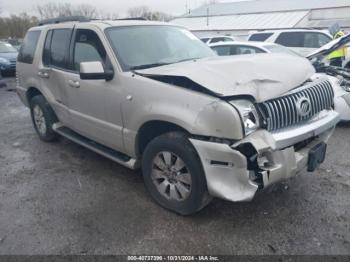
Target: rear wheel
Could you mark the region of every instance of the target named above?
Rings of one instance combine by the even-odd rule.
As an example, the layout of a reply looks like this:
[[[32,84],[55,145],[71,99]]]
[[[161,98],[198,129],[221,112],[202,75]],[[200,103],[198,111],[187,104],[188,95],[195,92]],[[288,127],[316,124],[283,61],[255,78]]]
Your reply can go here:
[[[204,173],[202,165],[198,155],[196,151],[184,133],[174,132],[159,136],[148,144],[143,155],[142,164],[143,175],[146,187],[157,203],[166,208],[183,215],[193,214],[201,209],[209,203],[211,199],[207,191],[207,187]]]
[[[43,141],[48,142],[54,141],[58,139],[58,134],[53,131],[52,127],[54,123],[59,122],[54,112],[50,106],[47,101],[41,94],[32,98],[30,102],[31,117],[35,129],[38,135]]]

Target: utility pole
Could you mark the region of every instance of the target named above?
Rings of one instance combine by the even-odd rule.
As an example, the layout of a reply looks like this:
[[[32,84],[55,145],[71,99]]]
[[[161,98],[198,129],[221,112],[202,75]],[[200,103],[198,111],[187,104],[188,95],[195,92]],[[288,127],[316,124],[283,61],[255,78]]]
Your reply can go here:
[[[209,26],[209,6],[207,9],[207,26]]]

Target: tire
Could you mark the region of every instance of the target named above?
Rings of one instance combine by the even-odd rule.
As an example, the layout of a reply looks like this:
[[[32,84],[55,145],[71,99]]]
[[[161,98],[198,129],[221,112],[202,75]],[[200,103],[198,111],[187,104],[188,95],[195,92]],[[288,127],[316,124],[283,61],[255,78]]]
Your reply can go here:
[[[147,189],[155,201],[163,207],[182,215],[190,215],[198,211],[206,206],[210,202],[211,198],[208,193],[204,171],[199,157],[195,149],[185,134],[178,132],[172,132],[157,137],[148,144],[143,154],[142,161],[142,168],[145,185]]]
[[[59,135],[53,131],[52,127],[54,123],[59,122],[53,110],[46,100],[41,94],[32,98],[30,102],[30,108],[32,121],[35,129],[40,139],[46,142],[50,142],[58,140]]]

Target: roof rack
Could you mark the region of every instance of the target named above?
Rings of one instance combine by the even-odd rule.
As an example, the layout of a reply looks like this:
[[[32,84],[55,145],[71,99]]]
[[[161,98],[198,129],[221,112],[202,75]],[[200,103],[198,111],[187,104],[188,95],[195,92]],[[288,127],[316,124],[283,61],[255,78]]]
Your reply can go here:
[[[67,22],[89,22],[90,20],[90,19],[84,16],[69,16],[67,17],[60,17],[51,19],[47,19],[40,21],[39,21],[38,25],[40,26],[50,24],[57,24]]]
[[[136,17],[134,18],[127,18],[113,19],[116,21],[123,21],[124,20],[125,21],[132,20],[147,21],[147,19],[143,17]]]

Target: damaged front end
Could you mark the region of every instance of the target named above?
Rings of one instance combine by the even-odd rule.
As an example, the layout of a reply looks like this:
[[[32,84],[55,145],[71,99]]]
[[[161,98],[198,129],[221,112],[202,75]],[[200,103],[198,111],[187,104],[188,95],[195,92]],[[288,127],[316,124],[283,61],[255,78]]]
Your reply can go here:
[[[303,171],[313,172],[325,160],[326,144],[339,120],[339,114],[332,109],[334,105],[333,99],[334,95],[332,85],[326,78],[320,78],[291,91],[283,96],[255,104],[254,105],[260,116],[255,116],[255,110],[248,110],[249,102],[244,106],[235,100],[229,103],[233,106],[242,106],[238,110],[241,115],[245,137],[241,140],[234,142],[215,143],[204,139],[191,138],[191,141],[199,154],[205,171],[209,193],[213,196],[232,201],[250,201],[259,189],[263,189],[275,183],[292,177]],[[247,123],[244,115],[250,116]],[[257,117],[261,120],[252,124]],[[259,124],[259,129],[254,125]],[[252,133],[250,128],[254,127]]]
[[[350,92],[350,67],[340,67],[329,65],[329,61],[326,57],[333,52],[340,48],[344,47],[350,43],[350,35],[346,35],[342,37],[334,40],[317,50],[308,55],[307,57],[313,65],[317,73],[326,74],[339,80],[339,84],[345,91]]]
[[[338,120],[338,114],[334,112],[322,120],[325,123],[314,126],[312,124],[279,133],[273,134],[265,130],[260,130],[255,132],[244,139],[233,144],[209,142],[204,140],[194,139],[190,139],[196,149],[201,159],[206,176],[207,184],[209,192],[212,196],[235,202],[246,201],[252,200],[257,191],[265,188],[277,182],[290,178],[303,171],[309,170],[309,157],[311,150],[321,143],[326,143],[331,135],[335,125]],[[305,131],[305,136],[297,136]],[[282,148],[278,146],[283,144],[288,145]],[[282,138],[288,136],[288,140]]]

